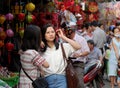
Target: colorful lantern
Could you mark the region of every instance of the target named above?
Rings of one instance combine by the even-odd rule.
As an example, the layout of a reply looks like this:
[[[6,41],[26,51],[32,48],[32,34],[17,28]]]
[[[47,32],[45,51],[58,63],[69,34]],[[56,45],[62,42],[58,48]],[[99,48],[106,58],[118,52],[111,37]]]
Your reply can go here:
[[[34,4],[30,2],[30,3],[27,4],[25,8],[26,8],[26,10],[31,12],[32,11],[35,9],[35,5]]]
[[[6,34],[3,30],[1,33],[0,31],[0,39],[3,40],[6,38]]]
[[[5,22],[6,18],[4,15],[1,15],[0,18],[0,24],[3,24]]]
[[[12,13],[8,13],[7,15],[6,13],[6,20],[12,21],[14,17]]]
[[[30,14],[26,16],[26,19],[28,23],[30,23],[34,21],[35,20],[35,16]]]
[[[7,28],[6,33],[8,37],[13,37],[14,35],[14,31],[13,33],[12,29],[8,29]]]
[[[18,20],[23,21],[24,21],[25,17],[25,14],[23,13],[19,13],[18,16]]]

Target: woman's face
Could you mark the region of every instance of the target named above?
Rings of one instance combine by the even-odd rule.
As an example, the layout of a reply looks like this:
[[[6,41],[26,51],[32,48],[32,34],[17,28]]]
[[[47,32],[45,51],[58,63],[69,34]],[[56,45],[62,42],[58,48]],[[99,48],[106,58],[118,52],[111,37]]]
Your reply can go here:
[[[114,30],[114,36],[116,37],[120,37],[120,32],[118,28],[117,28],[115,29]]]
[[[55,38],[55,29],[54,31],[53,27],[48,27],[45,34],[45,38],[47,41],[48,42],[53,42]]]

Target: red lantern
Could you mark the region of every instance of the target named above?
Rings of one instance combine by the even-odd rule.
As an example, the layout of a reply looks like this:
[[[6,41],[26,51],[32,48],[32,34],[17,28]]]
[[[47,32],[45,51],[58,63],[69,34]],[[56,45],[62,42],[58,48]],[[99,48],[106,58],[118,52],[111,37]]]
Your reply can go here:
[[[8,44],[7,42],[5,46],[8,51],[8,62],[10,65],[11,59],[11,53],[10,53],[14,48],[14,44],[10,42],[8,42]]]
[[[6,48],[8,51],[12,51],[14,48],[14,44],[10,42],[6,43]]]
[[[24,21],[25,17],[25,14],[23,13],[19,13],[18,16],[18,20],[23,21]]]

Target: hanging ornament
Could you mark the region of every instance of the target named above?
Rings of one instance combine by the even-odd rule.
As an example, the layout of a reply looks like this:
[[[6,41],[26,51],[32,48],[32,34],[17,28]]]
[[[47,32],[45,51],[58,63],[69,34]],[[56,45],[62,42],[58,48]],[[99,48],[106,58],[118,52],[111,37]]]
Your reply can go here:
[[[35,16],[30,14],[29,13],[26,17],[27,22],[30,23],[34,21],[35,20]]]
[[[24,30],[19,30],[19,34],[22,39],[24,35]]]
[[[18,20],[23,21],[24,21],[25,17],[25,14],[23,13],[19,13],[18,16]]]
[[[14,33],[12,29],[8,29],[7,28],[6,33],[8,37],[13,37],[14,35]]]
[[[10,65],[11,59],[11,52],[14,48],[14,44],[10,42],[8,42],[8,44],[7,42],[5,46],[8,52],[8,62]]]
[[[4,45],[4,43],[1,39],[0,41],[0,47],[1,49]]]
[[[31,2],[29,3],[25,6],[26,10],[31,12],[35,9],[35,5]]]
[[[89,2],[89,3],[88,7],[90,12],[93,13],[97,12],[98,10],[98,6],[96,2]]]
[[[3,31],[1,31],[0,34],[0,39],[3,40],[6,38],[6,33]]]
[[[1,15],[0,18],[0,24],[3,24],[5,22],[6,18],[4,15]]]
[[[6,20],[11,21],[12,21],[14,17],[12,13],[8,13],[7,15],[6,13]]]

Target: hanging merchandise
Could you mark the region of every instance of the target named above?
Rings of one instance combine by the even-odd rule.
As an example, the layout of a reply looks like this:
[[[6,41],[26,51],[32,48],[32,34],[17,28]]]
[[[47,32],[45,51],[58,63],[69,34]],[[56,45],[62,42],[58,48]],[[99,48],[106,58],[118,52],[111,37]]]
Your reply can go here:
[[[19,13],[18,16],[18,20],[20,21],[24,21],[25,17],[25,13]]]
[[[98,4],[95,2],[89,2],[89,3],[88,7],[90,12],[93,13],[97,12],[98,10]]]
[[[14,48],[14,44],[10,42],[8,42],[8,44],[7,42],[5,46],[8,52],[8,64],[12,63],[11,62],[11,52]]]
[[[14,33],[12,29],[8,29],[7,28],[6,33],[8,37],[13,37],[14,35]]]
[[[1,31],[0,34],[0,40],[5,40],[6,36],[6,33],[3,31]]]
[[[36,18],[34,15],[30,14],[29,13],[26,17],[27,22],[29,23],[33,22]]]
[[[12,21],[14,17],[12,13],[8,13],[7,15],[6,13],[6,20],[11,21]]]
[[[31,12],[35,9],[35,5],[31,2],[29,2],[25,7],[27,11]]]
[[[1,15],[0,18],[0,24],[3,24],[4,23],[6,19],[5,15]]]

